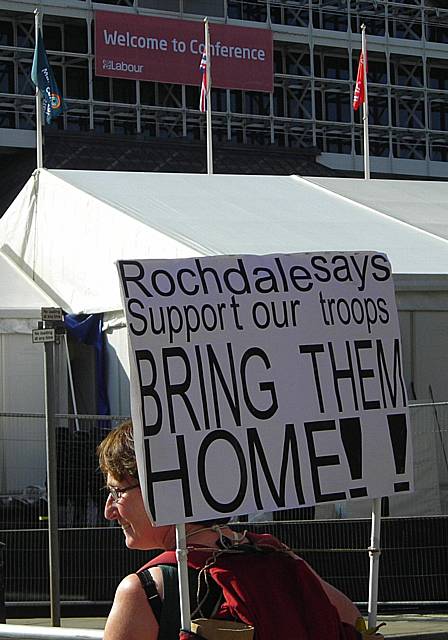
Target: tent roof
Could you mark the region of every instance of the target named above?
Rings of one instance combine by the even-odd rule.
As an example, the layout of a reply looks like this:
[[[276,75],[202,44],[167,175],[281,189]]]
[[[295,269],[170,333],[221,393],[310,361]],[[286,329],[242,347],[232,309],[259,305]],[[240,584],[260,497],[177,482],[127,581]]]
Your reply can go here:
[[[47,307],[55,305],[48,295],[19,268],[6,256],[0,252],[0,317],[21,317],[32,318],[41,316],[41,307]]]
[[[311,182],[322,187],[327,190],[380,212],[446,239],[448,239],[448,182],[437,181],[399,180],[367,180],[348,178],[317,178],[306,178]]]
[[[332,179],[305,179],[294,176],[273,176],[174,174],[48,170],[41,170],[28,183],[0,221],[0,242],[19,265],[28,265],[51,296],[68,311],[80,313],[121,308],[115,264],[116,259],[187,257],[199,255],[314,251],[373,250],[387,252],[395,273],[418,278],[433,276],[445,279],[448,269],[448,233],[436,235],[392,214],[399,194],[409,194],[414,187],[412,181],[369,181],[369,200],[359,202],[356,184],[362,194],[363,180],[335,179],[343,183],[352,182],[350,197],[337,193]],[[427,211],[431,190],[440,188],[440,203],[448,192],[442,191],[443,183],[419,182],[415,189],[420,195],[421,209]],[[419,207],[414,206],[415,216],[421,216]],[[443,223],[440,209],[435,212]]]
[[[445,211],[448,201],[448,183],[439,182],[347,179],[341,178],[300,178],[296,176],[260,176],[184,174],[151,174],[112,172],[51,171],[58,177],[123,211],[141,221],[209,253],[263,253],[279,251],[378,249],[387,245],[397,258],[403,249],[403,241],[396,237],[386,238],[387,229],[399,229],[407,238],[422,238],[421,234],[406,226],[397,226],[398,220],[448,239],[448,218]],[[394,268],[400,272],[414,271],[405,255]],[[387,221],[381,213],[394,219]],[[425,262],[423,273],[430,266]],[[344,200],[335,194],[346,196]]]
[[[54,306],[54,302],[19,268],[6,256],[0,252],[0,325],[2,319],[41,318],[41,307],[45,307]]]

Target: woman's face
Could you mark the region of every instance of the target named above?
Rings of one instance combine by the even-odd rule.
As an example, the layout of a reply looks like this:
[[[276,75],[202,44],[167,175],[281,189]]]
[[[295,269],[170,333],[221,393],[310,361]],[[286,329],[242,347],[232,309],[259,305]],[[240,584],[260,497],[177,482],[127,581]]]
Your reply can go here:
[[[107,520],[116,520],[121,527],[125,536],[126,547],[133,549],[167,549],[173,547],[175,538],[174,527],[170,526],[155,527],[151,523],[146,513],[140,487],[136,486],[136,480],[130,476],[121,481],[116,480],[110,473],[107,477],[107,485],[114,488],[120,492],[120,498],[115,501],[110,493],[105,504],[104,515]],[[126,487],[133,487],[127,491]]]

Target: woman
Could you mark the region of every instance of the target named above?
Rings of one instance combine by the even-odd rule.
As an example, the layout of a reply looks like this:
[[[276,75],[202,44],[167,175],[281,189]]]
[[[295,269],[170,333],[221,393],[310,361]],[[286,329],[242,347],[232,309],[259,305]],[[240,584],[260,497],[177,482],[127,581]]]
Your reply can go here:
[[[105,477],[109,492],[104,513],[107,520],[116,520],[123,530],[126,546],[131,549],[155,550],[175,550],[175,529],[174,525],[154,527],[146,514],[139,484],[134,447],[132,423],[128,420],[109,433],[98,448],[100,467]],[[130,574],[123,579],[117,588],[112,608],[105,627],[104,640],[174,640],[178,637],[179,623],[179,611],[168,611],[163,607],[164,591],[167,587],[166,567],[153,566],[143,572]],[[187,545],[197,549],[217,550],[222,549],[223,542],[245,546],[253,544],[253,534],[238,534],[222,521],[186,524]],[[360,614],[355,605],[339,591],[319,578],[304,561],[300,561],[308,573],[310,582],[318,582],[318,589],[324,592],[337,611],[341,621],[354,626]],[[160,612],[157,604],[161,604],[162,620],[172,621],[171,630],[163,632],[164,637],[159,636],[159,626]],[[271,580],[270,574],[266,579],[264,594],[266,610],[269,612]],[[151,585],[144,584],[143,573],[148,579]],[[190,594],[193,601],[196,596],[194,592]],[[292,554],[288,551],[289,561]]]

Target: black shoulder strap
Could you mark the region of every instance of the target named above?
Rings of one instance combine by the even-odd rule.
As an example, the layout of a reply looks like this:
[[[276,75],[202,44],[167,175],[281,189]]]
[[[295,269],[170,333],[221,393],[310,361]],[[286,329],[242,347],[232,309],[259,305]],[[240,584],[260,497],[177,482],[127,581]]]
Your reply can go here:
[[[178,578],[177,567],[166,565],[160,565],[163,580],[164,592],[164,600],[162,601],[159,595],[153,578],[150,572],[149,568],[141,570],[137,574],[147,597],[148,602],[154,614],[159,625],[159,632],[158,636],[159,640],[174,640],[178,638],[181,624],[180,615],[180,608],[178,590]]]
[[[161,600],[149,568],[141,570],[137,574],[144,590],[149,604],[159,625],[159,640],[170,640],[178,637],[180,626],[180,613],[177,566],[162,564],[158,566],[162,572],[164,591],[164,601]],[[210,617],[214,615],[222,599],[222,591],[217,583],[212,578],[209,585],[204,585],[204,591],[198,588],[198,571],[190,568],[188,573],[189,581],[190,601],[193,613],[198,609],[198,594],[200,598],[201,616]]]
[[[159,595],[153,578],[151,574],[150,569],[145,569],[137,573],[137,575],[145,592],[148,602],[152,610],[157,621],[160,625],[161,614],[162,610],[162,601]]]

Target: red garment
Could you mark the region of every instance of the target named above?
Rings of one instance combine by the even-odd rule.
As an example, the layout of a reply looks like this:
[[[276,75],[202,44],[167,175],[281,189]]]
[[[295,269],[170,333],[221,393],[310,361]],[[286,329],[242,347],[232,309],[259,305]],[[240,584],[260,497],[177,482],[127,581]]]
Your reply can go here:
[[[245,553],[221,553],[209,570],[210,575],[222,587],[224,602],[217,613],[216,618],[238,619],[255,627],[256,640],[354,640],[361,637],[353,627],[342,623],[336,610],[328,598],[318,579],[304,561],[278,551],[285,548],[277,539],[268,534],[259,535],[248,532],[247,537],[255,546],[253,551],[249,550]],[[188,566],[200,570],[213,554],[195,547],[188,552]],[[163,553],[145,566],[149,567],[163,564],[172,564],[176,562],[175,551]]]

